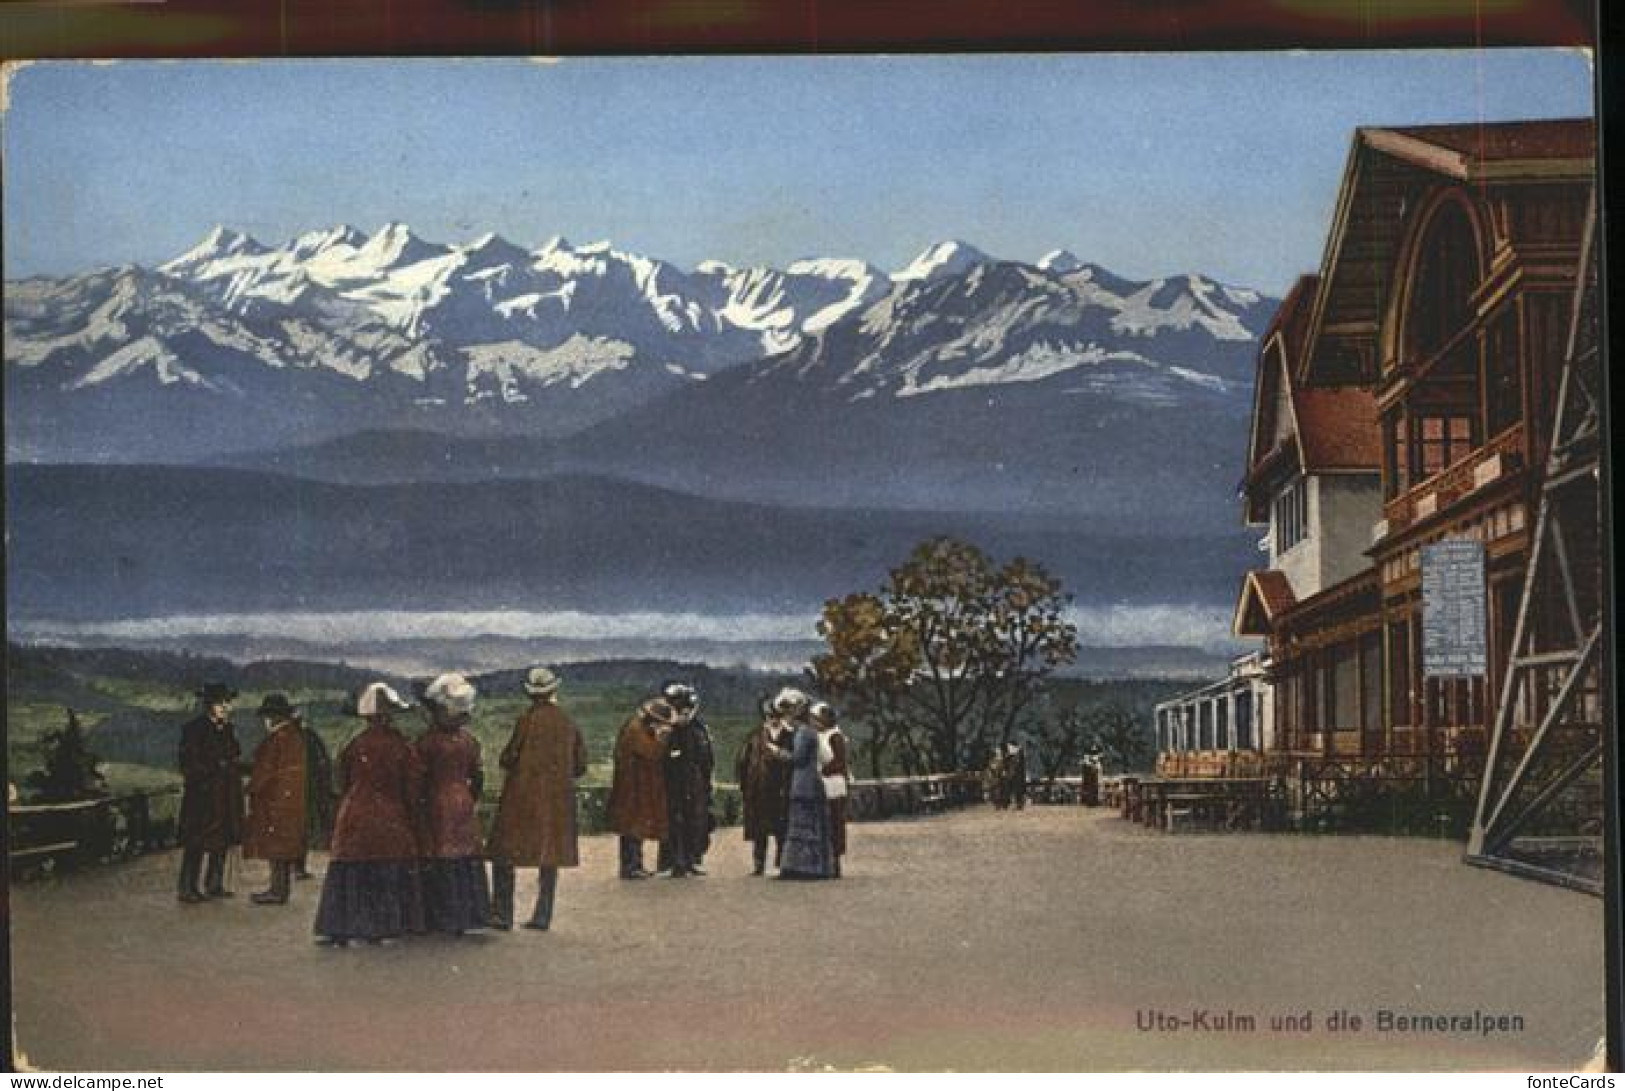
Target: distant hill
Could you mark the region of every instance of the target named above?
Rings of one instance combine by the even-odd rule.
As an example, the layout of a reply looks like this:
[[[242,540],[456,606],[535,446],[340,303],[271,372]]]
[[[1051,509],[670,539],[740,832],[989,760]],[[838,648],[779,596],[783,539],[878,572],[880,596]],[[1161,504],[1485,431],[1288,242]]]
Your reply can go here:
[[[1027,556],[1046,565],[1083,604],[1229,603],[1236,575],[1252,558],[1250,537],[1243,534],[1115,533],[1113,523],[1082,511],[1074,518],[873,509],[830,511],[715,500],[604,478],[565,476],[540,480],[369,486],[338,485],[242,471],[153,466],[17,466],[6,471],[8,612],[14,621],[136,618],[229,612],[495,610],[694,611],[708,615],[808,613],[809,622],[824,599],[875,586],[922,539],[945,534],[966,537],[997,557]],[[380,641],[413,635],[381,630]]]

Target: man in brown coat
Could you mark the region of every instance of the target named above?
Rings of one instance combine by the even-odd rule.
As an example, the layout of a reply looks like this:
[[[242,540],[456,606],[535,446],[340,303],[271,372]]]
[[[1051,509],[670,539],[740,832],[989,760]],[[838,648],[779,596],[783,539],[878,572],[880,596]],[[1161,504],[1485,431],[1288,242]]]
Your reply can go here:
[[[662,698],[645,702],[621,729],[615,748],[613,777],[608,807],[611,828],[620,836],[619,874],[622,879],[641,879],[652,874],[643,868],[643,840],[664,841],[668,831],[667,799],[665,769],[669,736],[678,718],[677,712]]]
[[[270,862],[270,888],[253,895],[251,901],[259,905],[285,904],[289,899],[293,868],[306,852],[308,786],[306,741],[297,713],[284,694],[268,694],[258,710],[268,733],[257,749],[247,790],[249,810],[243,857]]]
[[[561,682],[551,670],[540,667],[531,670],[523,686],[533,704],[519,719],[499,761],[506,776],[487,847],[493,873],[492,926],[506,930],[512,927],[516,867],[539,867],[538,900],[527,927],[546,931],[551,923],[559,869],[579,866],[574,781],[586,773],[587,751],[581,732],[556,702]]]

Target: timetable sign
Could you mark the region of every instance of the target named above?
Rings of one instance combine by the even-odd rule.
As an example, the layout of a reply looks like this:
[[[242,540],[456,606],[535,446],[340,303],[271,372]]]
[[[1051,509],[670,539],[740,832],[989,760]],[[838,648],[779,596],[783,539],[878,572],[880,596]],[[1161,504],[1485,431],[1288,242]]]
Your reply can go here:
[[[1472,540],[1446,540],[1421,547],[1422,588],[1423,674],[1430,677],[1479,677],[1487,673],[1487,643],[1485,561],[1484,543]]]

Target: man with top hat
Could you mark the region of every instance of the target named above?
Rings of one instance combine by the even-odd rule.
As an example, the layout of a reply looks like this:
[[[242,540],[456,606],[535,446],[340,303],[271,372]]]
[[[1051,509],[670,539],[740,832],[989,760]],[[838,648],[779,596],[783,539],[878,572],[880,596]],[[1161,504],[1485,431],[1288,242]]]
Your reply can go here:
[[[679,718],[676,710],[663,697],[645,701],[620,729],[614,753],[614,768],[608,807],[611,829],[619,835],[619,874],[622,879],[644,879],[652,874],[643,867],[643,841],[664,841],[668,832],[667,791],[665,765],[669,752],[669,739]]]
[[[224,883],[227,854],[242,841],[244,806],[240,766],[241,751],[229,713],[237,691],[221,683],[208,683],[197,693],[201,713],[182,726],[178,757],[184,788],[177,834],[183,850],[178,887],[179,901],[190,904],[231,896]]]
[[[283,693],[268,693],[258,710],[268,734],[257,748],[247,790],[249,808],[243,857],[267,860],[271,871],[268,889],[251,896],[256,905],[280,905],[288,902],[294,866],[305,857],[308,825],[308,792],[307,747],[298,712]]]
[[[516,867],[538,867],[538,898],[527,928],[545,931],[551,926],[559,869],[579,866],[574,782],[587,772],[587,750],[580,730],[557,703],[561,680],[545,666],[531,669],[522,685],[532,704],[519,718],[499,761],[506,775],[487,846],[493,877],[492,926],[505,930],[513,928]]]
[[[672,879],[704,875],[703,858],[709,847],[711,827],[712,776],[714,769],[714,752],[708,727],[698,713],[698,692],[693,686],[679,682],[667,682],[662,689],[662,697],[674,711],[676,717],[667,741],[666,764],[667,836],[662,845],[660,865]]]

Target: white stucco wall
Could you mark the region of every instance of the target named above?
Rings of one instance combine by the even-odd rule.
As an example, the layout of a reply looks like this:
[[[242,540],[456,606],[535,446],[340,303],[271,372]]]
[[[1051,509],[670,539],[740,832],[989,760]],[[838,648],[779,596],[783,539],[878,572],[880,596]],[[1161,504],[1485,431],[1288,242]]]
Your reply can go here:
[[[1372,525],[1381,518],[1382,504],[1380,475],[1370,474],[1317,475],[1311,478],[1311,525],[1320,543],[1318,552],[1319,578],[1322,587],[1330,586],[1349,578],[1370,567],[1371,561],[1364,553],[1371,543]]]
[[[1275,552],[1275,542],[1279,540],[1271,516],[1271,566],[1284,574],[1299,602],[1369,567],[1370,561],[1363,553],[1370,545],[1371,527],[1381,516],[1381,481],[1377,474],[1316,475],[1307,477],[1308,532],[1303,540],[1284,552]]]

